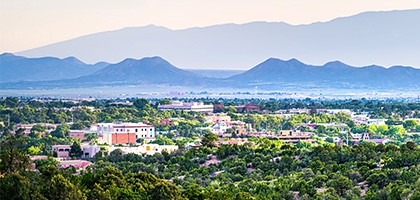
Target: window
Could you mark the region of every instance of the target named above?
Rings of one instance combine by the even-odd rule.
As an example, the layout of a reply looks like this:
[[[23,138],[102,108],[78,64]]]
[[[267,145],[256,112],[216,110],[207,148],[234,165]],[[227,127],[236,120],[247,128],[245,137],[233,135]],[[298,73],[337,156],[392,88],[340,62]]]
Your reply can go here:
[[[138,129],[135,129],[135,132],[138,132]]]

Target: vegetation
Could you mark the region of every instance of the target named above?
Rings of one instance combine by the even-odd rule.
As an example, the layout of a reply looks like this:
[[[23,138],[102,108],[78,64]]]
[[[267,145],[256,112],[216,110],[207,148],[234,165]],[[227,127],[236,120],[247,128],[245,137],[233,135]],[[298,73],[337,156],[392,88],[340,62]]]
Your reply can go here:
[[[327,138],[336,137],[346,138],[340,128],[318,125],[313,131],[300,124],[311,123],[330,123],[345,124],[345,129],[354,133],[369,132],[373,138],[389,137],[395,141],[386,145],[364,141],[352,146],[334,144],[315,138],[317,146],[302,142],[292,145],[276,139],[248,137],[248,142],[243,145],[215,145],[217,136],[201,128],[208,126],[202,113],[175,111],[158,111],[155,104],[143,99],[128,99],[133,105],[112,105],[106,101],[84,102],[77,104],[59,101],[43,103],[32,100],[21,100],[9,97],[0,101],[1,136],[0,151],[0,194],[10,199],[343,199],[420,199],[420,137],[416,134],[407,134],[420,130],[419,124],[414,120],[402,120],[407,116],[413,118],[420,117],[420,103],[387,102],[362,100],[328,101],[322,102],[310,100],[270,100],[266,101],[248,100],[201,99],[209,103],[224,103],[227,114],[234,120],[239,120],[253,124],[254,130],[277,131],[293,128],[314,132]],[[164,152],[145,157],[134,154],[124,154],[118,148],[107,155],[98,154],[93,160],[94,164],[76,173],[74,168],[56,169],[57,161],[51,158],[50,146],[57,144],[71,144],[71,157],[81,157],[79,140],[68,137],[67,132],[72,128],[84,128],[92,123],[109,122],[115,121],[145,122],[155,125],[160,136],[153,142],[159,144],[177,144],[181,148],[173,153]],[[331,108],[350,109],[357,112],[368,112],[372,117],[388,119],[387,124],[379,125],[358,125],[351,120],[350,116],[340,113],[332,115],[315,112],[319,108]],[[295,114],[290,118],[285,118],[275,115],[236,111],[232,106],[245,103],[253,103],[270,112],[280,109],[303,108],[311,109],[311,114]],[[23,129],[13,129],[17,123],[37,123],[26,138]],[[29,155],[50,155],[48,159],[35,161],[37,170],[31,169]],[[183,148],[185,143],[192,142],[200,136],[202,148],[187,150]],[[53,131],[43,123],[60,123]],[[150,100],[159,103],[168,104],[167,100]],[[87,141],[96,140],[95,135],[89,135]],[[170,119],[172,123],[161,123],[163,119]],[[93,110],[82,106],[93,106]],[[77,109],[68,109],[76,105]]]

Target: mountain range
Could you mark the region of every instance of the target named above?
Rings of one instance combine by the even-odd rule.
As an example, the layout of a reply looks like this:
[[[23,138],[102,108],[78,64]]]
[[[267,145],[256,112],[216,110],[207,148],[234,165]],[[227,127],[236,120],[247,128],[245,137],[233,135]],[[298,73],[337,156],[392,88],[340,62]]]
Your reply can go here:
[[[162,58],[157,56],[138,59],[128,58],[116,64],[101,63],[94,65],[87,65],[74,58],[59,59],[50,57],[44,58],[27,58],[10,54],[1,54],[0,59],[2,77],[7,77],[0,80],[0,89],[43,89],[66,88],[84,88],[106,86],[125,86],[129,85],[158,87],[171,86],[213,88],[259,88],[266,90],[320,89],[337,88],[337,89],[396,90],[400,91],[420,89],[420,69],[402,66],[397,66],[386,68],[379,66],[353,67],[338,61],[329,62],[321,66],[308,65],[296,59],[284,60],[273,58],[268,59],[249,70],[226,78],[207,77],[196,73],[178,68]],[[33,72],[37,70],[51,73],[47,76],[41,76]],[[90,74],[80,68],[92,70]],[[60,75],[74,73],[67,77],[63,77]],[[93,72],[93,67],[99,68]],[[15,75],[10,77],[7,75]],[[23,79],[20,77],[28,77]]]
[[[420,27],[415,19],[420,19],[420,9],[415,10],[409,10],[378,12],[367,12],[352,16],[339,18],[326,22],[319,22],[306,25],[292,25],[281,22],[255,22],[244,24],[226,24],[177,30],[151,25],[143,27],[134,27],[111,31],[97,33],[20,52],[15,54],[30,57],[37,57],[52,56],[62,58],[74,56],[86,63],[95,63],[101,61],[116,63],[128,57],[137,59],[145,57],[159,56],[169,60],[175,65],[190,69],[249,69],[254,64],[271,57],[286,59],[296,58],[307,63],[321,65],[332,60],[339,60],[354,66],[363,66],[376,64],[388,67],[395,65],[408,65],[420,68]]]
[[[69,79],[91,74],[110,64],[105,62],[100,62],[93,65],[86,64],[74,57],[69,57],[62,59],[51,57],[32,58],[28,58],[21,56],[16,56],[10,53],[4,53],[0,55],[0,82],[10,82],[29,81],[52,80]]]

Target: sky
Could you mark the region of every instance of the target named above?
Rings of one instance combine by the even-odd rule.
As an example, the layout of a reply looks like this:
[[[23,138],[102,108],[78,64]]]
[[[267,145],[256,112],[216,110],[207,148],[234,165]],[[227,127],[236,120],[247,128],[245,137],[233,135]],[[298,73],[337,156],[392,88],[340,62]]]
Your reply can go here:
[[[294,25],[328,21],[338,17],[350,16],[367,11],[382,11],[412,9],[420,8],[420,1],[416,0],[123,0],[119,1],[101,0],[0,0],[0,52],[17,52],[78,37],[84,35],[105,31],[121,29],[127,27],[137,27],[151,24],[168,27],[175,30],[193,27],[201,27],[219,24],[232,23],[240,24],[255,21],[284,22]]]

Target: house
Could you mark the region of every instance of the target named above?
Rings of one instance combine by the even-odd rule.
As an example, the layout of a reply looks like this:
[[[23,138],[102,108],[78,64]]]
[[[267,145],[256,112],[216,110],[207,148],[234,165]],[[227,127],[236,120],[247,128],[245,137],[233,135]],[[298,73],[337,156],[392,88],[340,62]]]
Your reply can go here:
[[[363,135],[363,141],[367,141],[376,143],[377,145],[380,144],[385,144],[391,141],[394,141],[391,139],[387,138],[371,139],[370,139],[368,131],[367,133],[366,131]]]
[[[60,161],[60,162],[57,167],[60,168],[64,169],[69,167],[72,166],[76,168],[77,169],[85,169],[87,166],[92,164],[91,162],[83,160],[63,160],[65,161]]]
[[[83,147],[82,145],[83,155],[82,153],[82,158],[93,158],[96,154],[97,153],[100,151],[100,146],[94,145],[84,145]]]
[[[69,154],[71,147],[70,145],[53,145],[52,148],[52,150],[54,157],[64,160],[70,160],[71,158]]]
[[[224,134],[228,128],[229,128],[231,127],[227,125],[226,122],[222,121],[218,123],[217,123],[211,127],[211,131],[216,134]]]

